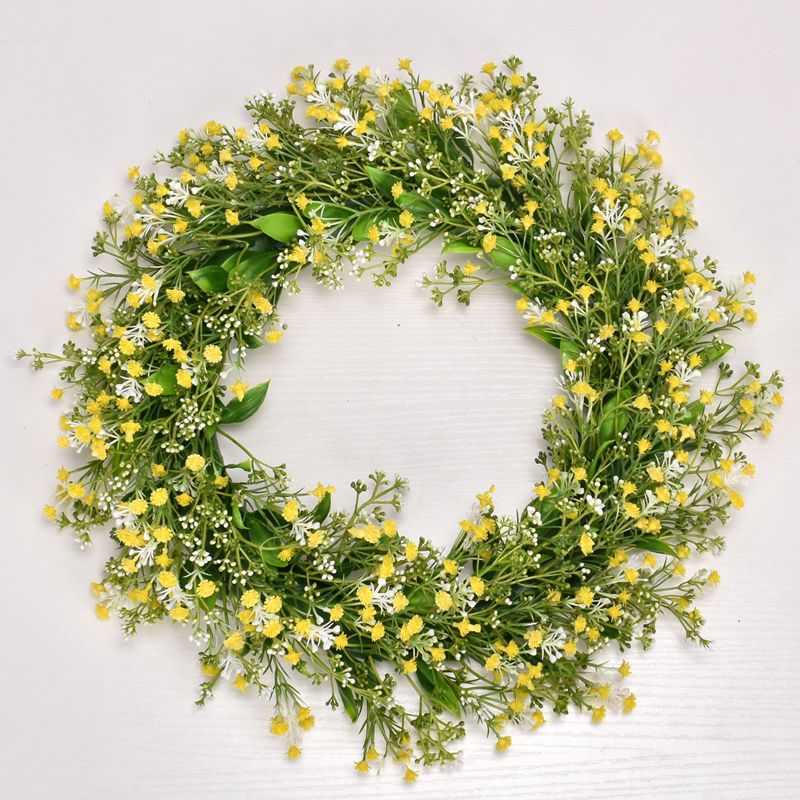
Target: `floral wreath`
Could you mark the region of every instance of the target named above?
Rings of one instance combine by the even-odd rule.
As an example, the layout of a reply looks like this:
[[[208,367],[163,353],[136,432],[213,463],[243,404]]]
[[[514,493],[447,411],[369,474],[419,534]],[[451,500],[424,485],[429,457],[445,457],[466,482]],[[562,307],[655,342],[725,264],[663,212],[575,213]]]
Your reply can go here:
[[[721,359],[730,348],[721,336],[757,319],[750,296],[751,273],[724,283],[710,258],[700,259],[685,238],[694,225],[692,193],[663,179],[656,131],[629,147],[616,129],[599,149],[591,147],[592,122],[570,102],[542,108],[536,79],[513,57],[450,85],[419,78],[402,58],[395,78],[339,60],[325,77],[310,65],[294,69],[285,100],[266,94],[246,102],[254,124],[233,129],[213,121],[181,132],[171,152],[156,156],[156,175],[129,169],[133,195],[104,204],[105,227],[94,239],[93,254],[113,257],[114,265],[68,281],[71,290],[85,289],[85,304],[67,315],[70,331],[88,330],[91,344],[67,342],[61,355],[20,351],[37,369],[56,362],[70,399],[57,444],[84,456],[76,467],[59,469],[55,502],[44,514],[87,546],[92,527],[109,525],[116,548],[94,590],[98,617],[118,616],[126,634],[166,617],[192,634],[204,676],[198,702],[202,706],[221,677],[265,697],[273,708],[269,731],[286,738],[289,758],[300,756],[302,735],[315,721],[299,690],[304,680],[329,687],[331,708],[341,707],[363,732],[359,772],[395,759],[413,781],[419,765],[449,762],[469,716],[480,721],[502,751],[512,743],[507,726],[540,727],[546,708],[563,715],[573,706],[600,723],[608,709],[631,712],[637,701],[624,684],[629,664],[608,665],[607,646],[650,645],[659,615],[671,613],[691,640],[705,644],[696,596],[720,578],[716,571],[687,572],[687,557],[724,546],[712,526],[744,503],[738,484],[755,473],[739,445],[754,433],[770,434],[783,380],[778,372],[762,380],[758,365],[747,362],[740,377]],[[265,400],[269,383],[247,384],[243,370],[248,349],[278,343],[284,333],[276,305],[307,268],[322,285],[338,289],[345,269],[386,286],[409,255],[436,239],[456,263],[441,262],[422,282],[439,306],[451,292],[464,305],[483,284],[499,280],[513,290],[528,332],[561,355],[559,389],[543,416],[542,478],[527,505],[513,516],[496,512],[492,487],[481,494],[450,548],[402,536],[394,519],[406,482],[379,472],[352,483],[353,501],[334,509],[331,485],[295,492],[284,467],[265,464],[234,437],[235,425],[253,415]],[[242,449],[242,462],[225,463],[220,437]],[[414,704],[397,699],[398,683],[412,689]],[[296,121],[298,101],[311,122]]]

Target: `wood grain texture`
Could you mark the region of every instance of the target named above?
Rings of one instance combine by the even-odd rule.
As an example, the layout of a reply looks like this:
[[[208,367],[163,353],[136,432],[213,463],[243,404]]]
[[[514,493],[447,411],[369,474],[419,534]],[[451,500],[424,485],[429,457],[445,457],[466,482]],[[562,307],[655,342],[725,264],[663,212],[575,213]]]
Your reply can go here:
[[[39,519],[61,457],[54,447],[56,413],[46,394],[55,377],[35,377],[7,359],[3,363],[2,491],[4,500],[0,709],[0,796],[11,798],[97,798],[437,797],[732,798],[800,797],[797,589],[796,455],[800,440],[798,337],[796,78],[800,62],[792,37],[800,18],[792,3],[674,2],[664,8],[638,3],[507,2],[369,3],[158,2],[66,4],[34,0],[7,6],[0,38],[3,186],[0,196],[5,300],[0,322],[7,352],[30,343],[55,349],[63,338],[64,276],[90,267],[89,246],[101,200],[124,187],[124,168],[166,146],[179,128],[212,119],[241,120],[240,101],[251,93],[281,87],[295,62],[328,64],[341,55],[390,70],[396,56],[412,56],[426,76],[443,80],[515,52],[538,74],[548,103],[570,94],[594,113],[599,133],[616,126],[631,136],[652,126],[663,134],[666,175],[698,193],[698,249],[718,256],[723,274],[752,269],[759,275],[757,336],[739,336],[740,356],[783,368],[789,380],[786,405],[771,442],[752,445],[758,476],[728,530],[729,548],[717,562],[723,584],[701,604],[714,645],[708,652],[687,644],[665,619],[651,652],[631,654],[638,710],[596,726],[576,714],[547,724],[498,757],[479,729],[470,728],[461,766],[424,775],[413,789],[392,764],[379,776],[357,776],[358,736],[342,715],[327,712],[321,692],[308,692],[319,719],[297,764],[284,759],[282,743],[267,733],[268,710],[258,700],[224,688],[202,713],[193,707],[199,676],[191,645],[180,631],[165,624],[125,642],[113,625],[97,623],[88,589],[107,552],[103,542],[84,554]],[[447,542],[475,492],[495,482],[500,508],[515,509],[533,485],[541,408],[556,388],[553,358],[522,332],[508,296],[499,287],[478,295],[472,308],[434,308],[413,282],[438,259],[433,251],[414,258],[391,291],[352,282],[333,296],[311,285],[282,305],[290,328],[281,346],[251,355],[251,379],[273,379],[264,414],[247,425],[245,439],[263,456],[288,463],[298,485],[322,479],[340,487],[377,466],[411,479],[403,530]]]

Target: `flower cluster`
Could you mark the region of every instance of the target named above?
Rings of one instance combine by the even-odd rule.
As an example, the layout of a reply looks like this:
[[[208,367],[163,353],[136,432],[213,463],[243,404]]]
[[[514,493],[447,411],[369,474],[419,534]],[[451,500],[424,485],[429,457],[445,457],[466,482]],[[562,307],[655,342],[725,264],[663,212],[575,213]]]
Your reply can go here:
[[[756,471],[740,448],[745,438],[770,432],[783,380],[747,362],[740,376],[725,362],[725,332],[755,323],[750,273],[730,282],[688,245],[694,194],[662,178],[658,133],[650,131],[631,146],[617,129],[595,147],[590,118],[570,103],[543,107],[535,79],[512,58],[448,85],[421,78],[401,58],[396,78],[338,61],[326,76],[309,66],[295,68],[285,99],[259,95],[246,103],[253,122],[234,128],[213,121],[181,132],[172,151],[158,156],[153,174],[130,168],[131,195],[107,201],[93,250],[115,265],[67,282],[84,299],[66,318],[71,331],[85,329],[91,341],[66,343],[61,354],[27,353],[36,368],[57,362],[67,404],[57,444],[80,455],[78,466],[60,469],[54,502],[44,513],[86,545],[93,527],[108,525],[118,546],[95,590],[98,617],[118,616],[126,632],[166,617],[191,633],[203,669],[201,704],[222,677],[269,700],[272,733],[286,738],[289,758],[300,756],[303,732],[315,723],[300,694],[305,680],[330,686],[330,706],[341,706],[365,735],[358,771],[395,759],[413,781],[417,766],[452,760],[467,717],[479,719],[502,751],[511,744],[510,725],[542,726],[545,712],[583,709],[598,723],[609,710],[632,711],[637,700],[624,684],[630,666],[608,667],[608,646],[649,645],[662,612],[676,617],[689,638],[705,644],[696,598],[719,574],[689,568],[689,556],[723,546],[712,527],[744,504],[740,485]],[[486,282],[501,281],[514,290],[526,330],[561,357],[559,388],[544,414],[542,474],[527,506],[512,517],[496,512],[492,488],[480,493],[449,549],[402,535],[395,520],[405,482],[380,472],[351,484],[355,498],[349,510],[335,509],[331,485],[293,492],[286,471],[257,459],[230,431],[263,404],[269,384],[248,385],[244,366],[248,349],[278,344],[284,332],[276,307],[283,291],[296,292],[299,272],[310,269],[320,284],[336,288],[345,269],[387,285],[408,256],[435,239],[452,256],[422,281],[438,305],[452,292],[464,304]],[[419,702],[412,708],[397,700],[398,682],[411,686]],[[220,437],[242,449],[242,462],[225,462]]]

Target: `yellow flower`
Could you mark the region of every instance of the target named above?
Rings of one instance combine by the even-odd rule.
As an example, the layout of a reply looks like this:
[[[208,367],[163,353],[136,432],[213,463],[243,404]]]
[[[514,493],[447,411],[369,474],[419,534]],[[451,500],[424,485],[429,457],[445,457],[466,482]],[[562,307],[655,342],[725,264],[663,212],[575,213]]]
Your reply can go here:
[[[150,503],[154,506],[159,507],[165,505],[169,497],[168,492],[165,488],[158,488],[151,493],[150,498]]]
[[[185,464],[186,468],[193,472],[198,472],[204,468],[206,462],[204,457],[198,454],[191,454],[185,458]]]
[[[205,360],[212,364],[217,364],[222,360],[223,356],[222,351],[218,345],[207,345],[203,351],[203,356]]]
[[[286,720],[282,715],[277,715],[271,719],[270,728],[270,732],[274,735],[284,735],[288,732],[289,728],[288,722]]]
[[[441,590],[436,592],[435,597],[435,602],[436,606],[439,610],[444,612],[448,611],[453,607],[454,603],[452,596],[448,592]]]
[[[467,617],[464,617],[460,622],[454,625],[462,636],[466,636],[470,633],[476,632],[480,632],[481,628],[480,624],[471,623]]]
[[[174,573],[167,571],[163,571],[158,574],[157,580],[159,584],[164,588],[172,588],[176,586],[178,582],[176,577]]]
[[[260,592],[254,589],[249,589],[243,593],[240,601],[242,606],[246,608],[252,608],[260,601]]]
[[[378,641],[385,636],[385,628],[382,622],[378,620],[372,628],[370,633],[372,641]]]
[[[235,397],[240,401],[242,400],[250,385],[238,379],[230,388]]]
[[[295,500],[290,500],[285,505],[282,512],[282,515],[284,519],[290,522],[296,521],[299,515],[299,503]]]
[[[404,228],[410,228],[414,221],[414,217],[412,213],[405,209],[399,216],[399,221],[400,225]]]
[[[245,639],[241,632],[235,631],[226,638],[223,642],[224,646],[236,652],[240,652],[243,648],[245,644]]]
[[[204,598],[208,598],[216,592],[217,588],[215,583],[207,579],[202,581],[197,585],[196,592],[197,596]]]

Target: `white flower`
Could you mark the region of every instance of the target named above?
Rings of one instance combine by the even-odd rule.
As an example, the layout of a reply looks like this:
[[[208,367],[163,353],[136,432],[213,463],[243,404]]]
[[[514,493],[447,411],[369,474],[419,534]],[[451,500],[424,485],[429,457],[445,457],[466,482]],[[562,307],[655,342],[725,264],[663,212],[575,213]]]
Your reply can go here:
[[[680,462],[675,459],[673,451],[669,450],[663,454],[663,460],[656,459],[656,464],[662,467],[665,475],[665,479],[667,483],[672,483],[679,479],[688,468],[688,466]]]
[[[679,379],[684,383],[687,384],[699,378],[701,374],[698,370],[690,368],[685,360],[679,360],[674,367],[674,372]]]
[[[528,302],[527,310],[522,315],[525,320],[531,324],[538,324],[543,316],[548,312],[547,306],[541,305],[537,300]]]
[[[138,381],[133,378],[128,377],[123,379],[115,385],[115,391],[118,396],[126,398],[135,402],[139,402],[143,394],[141,386]]]
[[[588,495],[585,497],[587,506],[596,514],[601,516],[604,512],[604,505],[603,501],[599,498],[592,495]]]
[[[131,553],[136,559],[140,566],[148,566],[154,563],[155,554],[159,546],[159,542],[155,538],[151,538],[143,547],[132,549]]]
[[[532,525],[535,526],[541,525],[541,514],[539,510],[536,510],[534,506],[527,506],[526,512]]]
[[[359,121],[357,115],[350,109],[345,107],[338,110],[339,116],[337,121],[333,123],[333,129],[345,134],[353,134],[355,128]]]
[[[266,612],[263,604],[259,603],[252,609],[253,614],[252,624],[261,632],[266,624],[271,621],[280,618],[279,614]]]
[[[563,647],[567,638],[565,631],[559,627],[559,628],[549,631],[544,638],[540,647],[543,656],[550,660],[551,663],[560,659],[563,654]]]
[[[595,205],[592,210],[601,217],[610,232],[623,229],[624,215],[628,208],[628,204],[618,203],[613,203],[606,198],[603,203],[602,207]]]
[[[604,706],[614,712],[619,712],[623,707],[624,700],[630,693],[629,689],[623,683],[623,676],[617,671],[598,671],[593,679],[594,687],[588,694],[588,702],[593,706]]]
[[[91,316],[86,307],[81,306],[79,307],[74,307],[69,309],[70,316],[75,319],[76,322],[85,327],[89,325],[91,321]]]
[[[146,275],[147,282],[143,282],[143,279],[136,280],[131,286],[131,291],[139,296],[145,302],[151,302],[155,304],[158,298],[162,282],[161,280],[150,275]]]
[[[125,329],[125,338],[130,340],[140,347],[144,345],[149,341],[149,329],[141,321]]]
[[[736,464],[726,475],[725,480],[726,486],[732,486],[741,485],[746,478],[753,478],[752,473],[744,472],[745,466],[744,464]]]
[[[371,585],[368,587],[372,593],[372,598],[371,603],[379,610],[383,612],[388,613],[393,611],[393,601],[395,596],[398,592],[400,588],[386,589],[377,588]]]
[[[165,199],[166,205],[177,207],[182,207],[189,198],[198,191],[197,187],[190,188],[177,180],[172,180],[168,182],[169,192]]]
[[[341,630],[339,625],[328,621],[327,623],[319,624],[312,623],[308,635],[302,635],[295,630],[294,634],[295,638],[302,640],[308,644],[313,652],[321,649],[326,650],[330,649],[333,645],[334,640]]]
[[[208,170],[205,176],[207,180],[222,183],[226,180],[231,173],[231,169],[222,165],[215,159],[208,167]]]
[[[131,203],[129,199],[116,194],[109,201],[114,211],[118,216],[118,225],[122,227],[126,227],[132,223],[137,217],[137,208]]]
[[[254,149],[259,151],[266,147],[267,140],[272,134],[270,129],[262,130],[261,125],[255,124],[251,128],[247,133],[246,142]]]
[[[293,525],[291,531],[292,536],[301,544],[305,544],[307,540],[308,535],[313,532],[319,530],[319,523],[298,520]]]
[[[645,311],[640,310],[635,312],[623,312],[623,331],[627,332],[632,331],[641,331],[650,326],[650,319],[648,315]]]
[[[701,286],[693,286],[684,288],[684,297],[687,302],[694,312],[702,312],[706,314],[711,310],[717,307],[719,300],[718,296],[714,293],[705,292]]]
[[[677,251],[676,241],[671,237],[664,238],[659,235],[654,233],[649,238],[650,249],[659,261],[668,258],[674,257]]]
[[[164,606],[170,610],[177,606],[182,605],[190,608],[193,607],[193,601],[189,595],[181,588],[178,583],[174,586],[170,587],[160,587],[157,592],[157,596],[159,600]]]
[[[235,676],[237,676],[243,672],[241,661],[234,651],[233,651],[225,647],[225,654],[221,666],[221,674],[225,679],[229,680]]]
[[[316,91],[306,96],[306,102],[310,105],[323,107],[327,108],[332,107],[334,102],[329,93],[327,87],[322,86],[317,87]]]
[[[457,95],[454,101],[453,107],[454,115],[464,122],[468,127],[475,127],[477,102],[476,98],[472,97],[466,97],[463,95]]]
[[[380,223],[379,229],[380,231],[380,244],[386,246],[390,246],[395,244],[404,239],[409,235],[408,230],[398,224],[394,224],[385,220]]]

